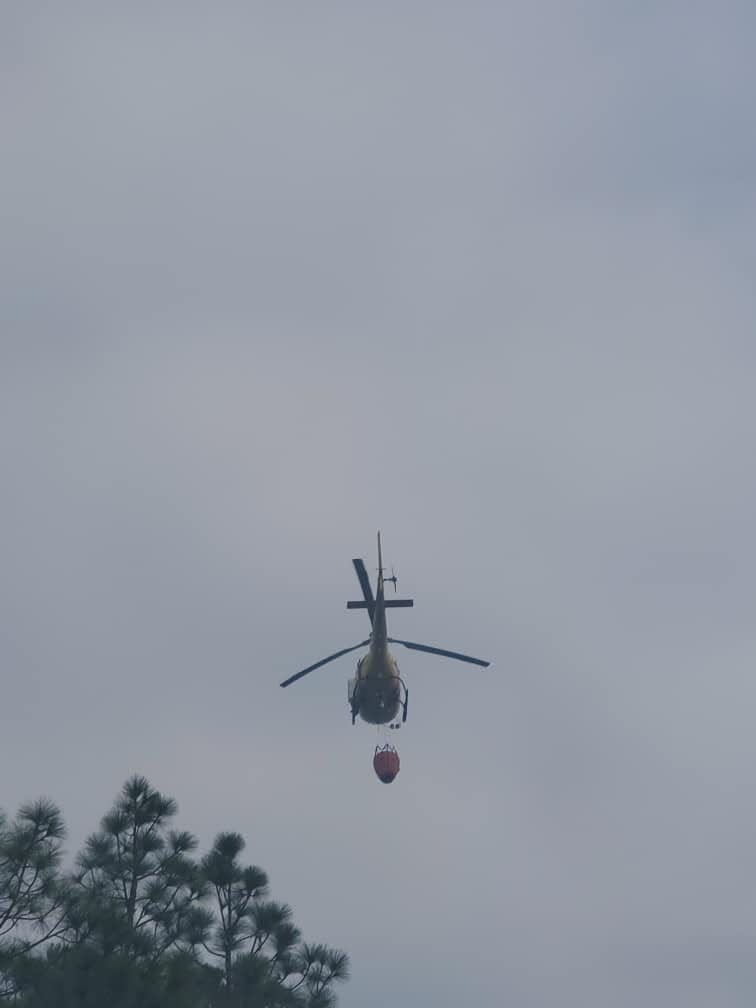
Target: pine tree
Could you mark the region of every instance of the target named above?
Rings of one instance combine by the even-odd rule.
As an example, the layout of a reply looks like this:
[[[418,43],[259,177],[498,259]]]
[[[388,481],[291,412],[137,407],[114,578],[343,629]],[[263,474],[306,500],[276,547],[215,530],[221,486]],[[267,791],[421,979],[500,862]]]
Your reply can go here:
[[[0,972],[0,992],[10,993],[14,987],[7,973],[17,959],[59,934],[64,925],[64,903],[65,889],[59,874],[65,830],[60,810],[46,799],[22,806],[11,822],[0,812]]]
[[[208,953],[222,960],[226,988],[231,990],[233,985],[233,964],[235,955],[251,943],[255,935],[255,909],[258,902],[268,892],[268,880],[264,871],[256,866],[242,866],[238,859],[245,846],[245,841],[239,833],[225,832],[217,835],[211,850],[202,860],[202,870],[205,881],[214,894],[216,921],[211,940],[203,945]]]
[[[246,844],[239,833],[228,832],[217,835],[212,850],[202,859],[202,872],[214,895],[217,922],[204,948],[223,963],[225,1004],[250,1008],[328,1008],[335,1003],[334,983],[348,979],[349,963],[346,954],[322,944],[310,945],[301,942],[301,933],[292,920],[292,909],[286,904],[267,900],[268,880],[264,871],[253,865],[244,866],[239,859]]]
[[[144,777],[134,776],[125,782],[117,801],[101,821],[100,830],[88,838],[71,877],[59,876],[63,825],[58,809],[46,802],[23,807],[14,823],[0,822],[0,965],[6,982],[0,1001],[12,998],[19,1008],[226,1008],[330,1008],[335,1002],[334,985],[348,976],[347,955],[324,945],[305,945],[288,905],[268,899],[268,875],[260,868],[240,861],[246,843],[240,833],[220,832],[210,850],[199,863],[192,858],[198,844],[192,834],[171,829],[177,810],[175,801],[154,789]]]
[[[136,775],[127,780],[115,805],[102,819],[100,831],[89,837],[79,858],[68,914],[74,940],[96,941],[104,952],[120,951],[156,959],[170,950],[191,950],[205,938],[210,921],[209,913],[200,906],[204,891],[201,873],[190,855],[198,846],[193,834],[169,829],[177,810],[175,801],[152,788],[146,778]]]

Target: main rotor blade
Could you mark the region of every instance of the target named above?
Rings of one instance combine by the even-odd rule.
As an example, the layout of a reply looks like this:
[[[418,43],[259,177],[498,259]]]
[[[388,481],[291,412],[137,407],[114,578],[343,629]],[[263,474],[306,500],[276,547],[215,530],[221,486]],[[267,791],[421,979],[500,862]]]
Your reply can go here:
[[[370,643],[369,639],[354,646],[343,649],[325,658],[297,673],[280,683],[280,687],[286,687],[316,669],[350,652],[365,646]]]
[[[410,649],[452,658],[484,667],[488,667],[490,662],[459,653],[447,650],[416,643],[403,640],[388,638],[388,643],[400,644]]]
[[[364,563],[362,559],[353,559],[353,564],[362,590],[371,624],[372,625],[374,616],[375,602],[369,578]]]

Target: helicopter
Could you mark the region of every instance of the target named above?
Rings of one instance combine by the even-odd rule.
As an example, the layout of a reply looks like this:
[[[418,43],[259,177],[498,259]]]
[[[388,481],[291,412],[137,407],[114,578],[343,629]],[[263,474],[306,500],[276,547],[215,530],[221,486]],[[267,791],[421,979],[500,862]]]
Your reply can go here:
[[[490,662],[453,651],[389,637],[387,631],[386,608],[413,607],[413,599],[385,598],[385,581],[392,581],[396,593],[397,577],[392,573],[390,578],[384,576],[380,532],[378,532],[378,572],[375,596],[362,558],[352,561],[363,595],[362,600],[347,602],[347,609],[366,609],[371,623],[371,633],[368,638],[353,646],[340,650],[296,673],[280,683],[280,687],[287,687],[313,671],[353,651],[368,646],[369,651],[358,660],[355,677],[348,681],[348,699],[353,725],[358,716],[368,724],[399,726],[397,720],[401,708],[402,723],[406,722],[408,709],[408,690],[400,675],[399,666],[389,650],[388,644],[400,645],[408,649],[442,656],[488,668]]]

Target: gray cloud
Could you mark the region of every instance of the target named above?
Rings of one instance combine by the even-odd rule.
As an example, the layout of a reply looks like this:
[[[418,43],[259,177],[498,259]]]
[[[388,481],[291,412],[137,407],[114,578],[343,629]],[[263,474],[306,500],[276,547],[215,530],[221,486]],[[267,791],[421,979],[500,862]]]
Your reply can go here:
[[[5,687],[0,729],[6,774],[3,807],[48,792],[65,807],[74,846],[96,823],[126,774],[138,769],[179,800],[182,821],[209,844],[216,829],[238,828],[309,936],[343,945],[354,957],[354,978],[343,1002],[457,1005],[462,997],[522,1004],[751,1004],[753,816],[748,800],[753,759],[754,478],[751,469],[754,209],[749,6],[666,5],[659,11],[591,4],[360,11],[337,3],[306,10],[162,5],[159,11],[6,11],[0,108],[7,139],[0,196],[2,551],[0,635]],[[486,673],[399,653],[413,695],[410,722],[398,735],[403,769],[394,787],[379,788],[369,765],[376,732],[350,726],[345,704],[349,659],[283,692],[276,685],[289,672],[364,634],[360,615],[341,610],[355,589],[349,557],[371,557],[376,527],[416,609],[395,615],[397,633],[493,658]]]

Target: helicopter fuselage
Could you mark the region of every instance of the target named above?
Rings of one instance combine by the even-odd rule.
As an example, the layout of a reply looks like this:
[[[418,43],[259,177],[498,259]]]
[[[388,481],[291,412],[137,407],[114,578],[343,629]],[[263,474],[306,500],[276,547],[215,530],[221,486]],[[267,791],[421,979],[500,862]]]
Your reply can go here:
[[[398,717],[401,699],[401,685],[398,665],[385,644],[380,648],[374,648],[371,641],[371,650],[358,661],[356,672],[356,678],[350,682],[349,698],[354,710],[368,724],[380,725],[394,722]]]
[[[377,587],[373,611],[369,652],[358,661],[356,682],[350,683],[350,698],[353,714],[358,714],[366,723],[378,725],[394,722],[398,715],[401,701],[401,684],[397,662],[388,650],[384,581],[379,539],[379,565]]]

